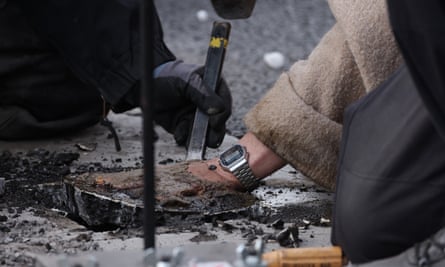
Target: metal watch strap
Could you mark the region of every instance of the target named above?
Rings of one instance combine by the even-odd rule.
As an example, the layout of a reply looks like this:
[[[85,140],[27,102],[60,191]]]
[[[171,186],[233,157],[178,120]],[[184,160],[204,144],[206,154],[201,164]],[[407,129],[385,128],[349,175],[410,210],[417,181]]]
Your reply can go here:
[[[233,170],[233,175],[237,178],[243,187],[249,192],[253,190],[259,186],[259,181],[254,175],[250,167],[246,161],[244,164],[234,171]]]

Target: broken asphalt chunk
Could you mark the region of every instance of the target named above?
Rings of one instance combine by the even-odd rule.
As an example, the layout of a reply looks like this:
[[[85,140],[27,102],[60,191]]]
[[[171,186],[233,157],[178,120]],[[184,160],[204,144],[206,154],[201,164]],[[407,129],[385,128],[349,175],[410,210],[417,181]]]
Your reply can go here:
[[[111,224],[119,226],[141,223],[143,206],[143,169],[106,173],[100,172],[87,173],[76,175],[70,175],[64,178],[65,200],[71,213],[78,216],[90,226]],[[155,207],[157,215],[166,213],[177,214],[194,214],[209,215],[232,211],[237,211],[248,208],[255,203],[256,199],[253,195],[226,188],[225,186],[196,178],[187,171],[189,163],[184,163],[159,166],[156,169],[155,182],[156,186]],[[125,195],[130,197],[123,197]]]

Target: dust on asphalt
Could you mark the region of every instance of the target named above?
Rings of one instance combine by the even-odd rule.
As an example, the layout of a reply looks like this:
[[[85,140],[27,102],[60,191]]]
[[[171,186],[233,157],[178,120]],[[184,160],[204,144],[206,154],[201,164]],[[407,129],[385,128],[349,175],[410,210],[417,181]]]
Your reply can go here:
[[[62,253],[73,254],[84,251],[102,250],[102,245],[97,241],[109,238],[126,239],[144,236],[139,222],[128,225],[89,225],[76,214],[72,213],[61,200],[63,179],[66,175],[79,174],[90,172],[116,172],[132,169],[118,165],[111,168],[102,166],[101,162],[93,162],[86,164],[72,164],[80,157],[78,152],[56,152],[43,149],[35,149],[26,153],[21,152],[13,153],[4,150],[0,155],[0,177],[5,178],[5,193],[0,196],[0,253],[0,266],[33,265],[33,258],[30,253],[58,254]],[[260,237],[267,242],[274,242],[284,247],[294,247],[299,246],[298,229],[307,229],[310,225],[302,217],[316,225],[322,217],[329,217],[330,205],[317,205],[319,213],[306,206],[296,206],[278,214],[275,210],[260,209],[254,205],[247,209],[222,212],[213,214],[164,212],[157,212],[157,233],[168,233],[197,232],[198,234],[191,238],[190,242],[200,242],[218,240],[215,230],[230,233],[237,232],[248,244]]]

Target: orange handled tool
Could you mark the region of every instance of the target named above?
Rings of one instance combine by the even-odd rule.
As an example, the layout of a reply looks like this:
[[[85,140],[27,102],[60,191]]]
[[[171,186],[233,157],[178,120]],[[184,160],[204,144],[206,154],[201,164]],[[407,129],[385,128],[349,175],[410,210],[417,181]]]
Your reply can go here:
[[[345,259],[344,259],[341,248],[336,246],[331,247],[318,247],[298,248],[294,248],[278,250],[270,252],[267,252],[262,255],[263,260],[267,263],[267,267],[340,267],[346,265]]]

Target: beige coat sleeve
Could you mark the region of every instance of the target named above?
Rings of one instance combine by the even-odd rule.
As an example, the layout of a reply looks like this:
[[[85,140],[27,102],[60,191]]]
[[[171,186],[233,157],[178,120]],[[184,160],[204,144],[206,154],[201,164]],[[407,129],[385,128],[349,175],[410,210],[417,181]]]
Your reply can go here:
[[[273,87],[245,117],[245,122],[249,130],[253,133],[266,145],[296,168],[322,186],[333,189],[335,185],[336,166],[342,127],[343,114],[345,107],[371,90],[387,78],[401,63],[401,58],[390,30],[386,11],[385,0],[362,0],[358,1],[348,0],[331,0],[330,5],[337,22],[325,35],[307,59],[296,62],[288,72],[282,74]]]

